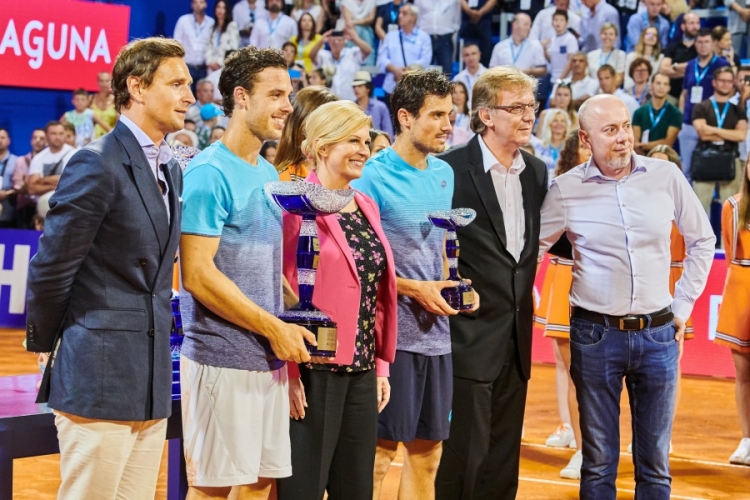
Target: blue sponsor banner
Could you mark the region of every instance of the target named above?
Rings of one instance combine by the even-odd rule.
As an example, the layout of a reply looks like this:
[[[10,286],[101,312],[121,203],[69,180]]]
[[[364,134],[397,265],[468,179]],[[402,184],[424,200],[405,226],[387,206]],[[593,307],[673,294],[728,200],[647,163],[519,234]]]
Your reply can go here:
[[[37,251],[39,238],[43,233],[39,231],[2,229],[0,233],[0,260],[2,264],[0,271],[0,327],[19,328],[25,328],[26,308],[27,275],[30,261]]]

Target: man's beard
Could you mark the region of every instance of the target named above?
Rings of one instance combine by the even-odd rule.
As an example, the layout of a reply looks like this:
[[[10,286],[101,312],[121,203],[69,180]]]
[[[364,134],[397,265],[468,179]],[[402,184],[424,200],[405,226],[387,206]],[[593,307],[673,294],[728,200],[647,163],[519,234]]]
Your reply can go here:
[[[631,159],[630,154],[626,157],[614,158],[608,161],[608,165],[610,168],[617,169],[622,169],[627,167],[630,165]]]
[[[268,11],[275,14],[280,12],[281,11],[281,7],[275,4],[268,8]]]

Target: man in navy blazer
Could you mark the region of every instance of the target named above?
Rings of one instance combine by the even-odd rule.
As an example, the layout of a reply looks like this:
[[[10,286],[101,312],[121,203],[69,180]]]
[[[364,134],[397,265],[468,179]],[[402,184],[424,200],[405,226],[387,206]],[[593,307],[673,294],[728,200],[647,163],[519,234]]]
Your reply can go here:
[[[30,263],[27,299],[27,347],[29,351],[51,354],[38,399],[54,409],[60,447],[62,479],[58,499],[153,498],[171,405],[170,304],[174,260],[180,234],[182,173],[163,137],[183,128],[185,112],[194,101],[189,85],[191,80],[181,44],[169,39],[150,38],[131,42],[119,54],[114,64],[112,88],[120,119],[113,131],[77,152],[67,164],[51,202],[38,252]]]

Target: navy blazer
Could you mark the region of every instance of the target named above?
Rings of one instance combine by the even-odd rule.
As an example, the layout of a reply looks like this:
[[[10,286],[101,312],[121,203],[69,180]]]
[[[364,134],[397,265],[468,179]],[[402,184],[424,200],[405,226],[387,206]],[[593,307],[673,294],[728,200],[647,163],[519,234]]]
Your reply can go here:
[[[172,320],[170,303],[174,261],[180,234],[181,214],[182,172],[176,160],[169,161],[166,177],[169,189],[170,219],[152,170],[136,138],[124,124],[118,122],[113,131],[75,153],[64,170],[56,191],[52,197],[38,251],[30,263],[27,296],[27,349],[36,352],[49,352],[59,331],[61,339],[48,384],[41,387],[39,401],[46,401],[47,391],[51,408],[88,418],[142,421],[169,417],[171,410],[171,358],[169,340]]]

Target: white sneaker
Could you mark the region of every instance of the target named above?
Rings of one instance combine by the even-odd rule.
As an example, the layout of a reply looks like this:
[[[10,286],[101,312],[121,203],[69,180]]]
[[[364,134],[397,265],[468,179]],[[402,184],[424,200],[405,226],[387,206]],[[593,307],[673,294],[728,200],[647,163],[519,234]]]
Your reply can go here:
[[[569,444],[568,447],[568,448],[575,449],[577,448],[577,443],[574,437]]]
[[[738,447],[730,457],[729,460],[730,463],[738,465],[750,465],[750,438],[743,438],[740,443]]]
[[[582,451],[578,450],[572,457],[567,466],[561,470],[560,475],[561,478],[570,479],[580,479],[580,474],[582,463]]]
[[[546,446],[563,448],[569,446],[574,439],[574,434],[571,426],[566,423],[561,423],[555,431],[550,435],[546,441]]]

